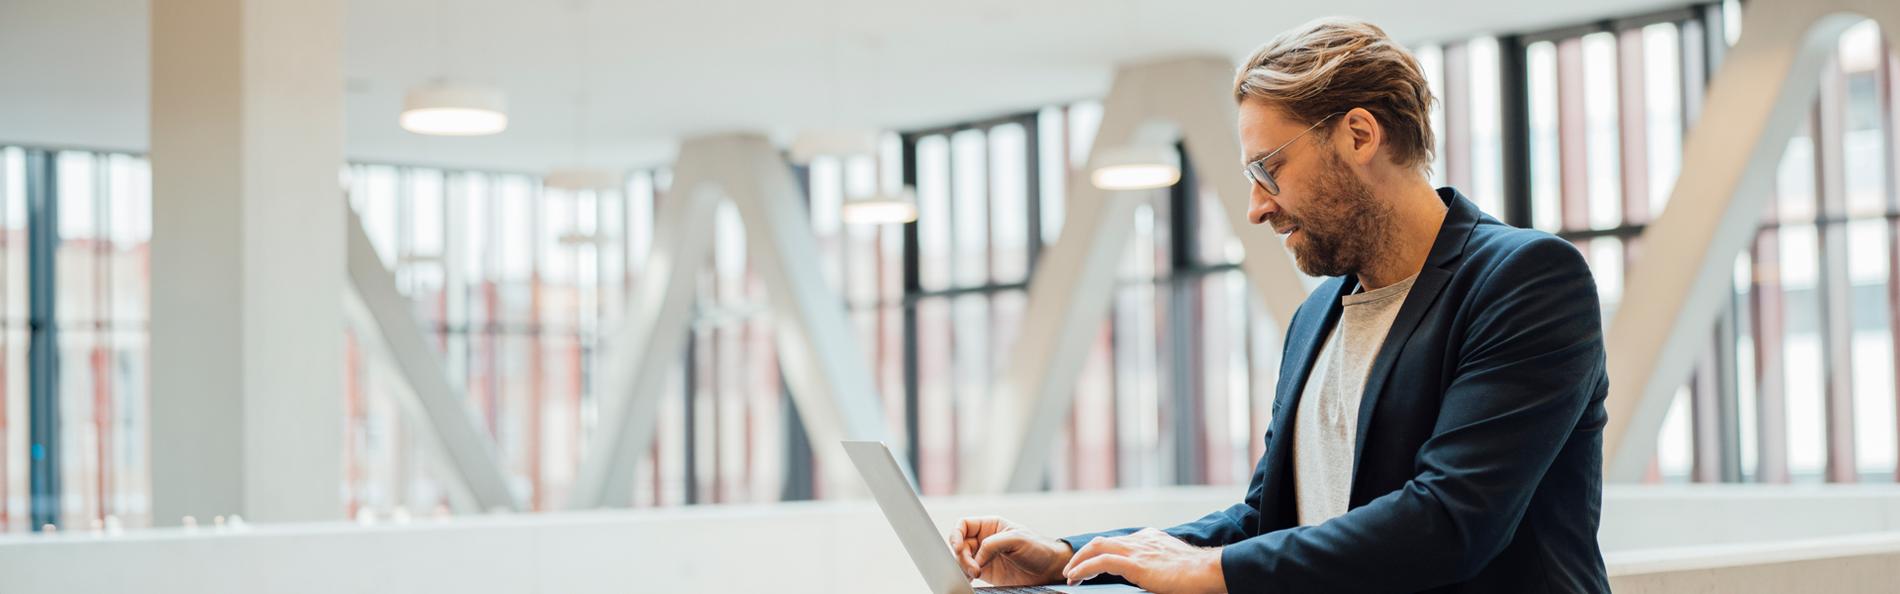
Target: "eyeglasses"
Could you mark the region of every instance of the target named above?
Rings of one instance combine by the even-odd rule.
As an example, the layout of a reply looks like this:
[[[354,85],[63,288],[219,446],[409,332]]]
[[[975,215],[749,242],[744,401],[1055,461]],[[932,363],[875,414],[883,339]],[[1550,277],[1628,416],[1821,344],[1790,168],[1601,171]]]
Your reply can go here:
[[[1307,129],[1281,145],[1261,158],[1248,163],[1244,169],[1245,175],[1254,183],[1272,195],[1276,196],[1280,194],[1280,189],[1272,174],[1268,172],[1265,166],[1265,162],[1333,117],[1345,112],[1336,112],[1321,119]]]

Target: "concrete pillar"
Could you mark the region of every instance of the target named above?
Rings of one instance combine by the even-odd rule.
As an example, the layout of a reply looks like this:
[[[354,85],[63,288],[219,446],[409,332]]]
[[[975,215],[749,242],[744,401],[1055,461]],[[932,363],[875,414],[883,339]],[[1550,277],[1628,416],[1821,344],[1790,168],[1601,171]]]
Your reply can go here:
[[[343,292],[345,288],[345,204],[339,188],[343,130],[342,7],[341,0],[164,0],[151,7],[151,153],[153,192],[151,351],[151,438],[154,523],[175,526],[183,516],[242,515],[251,522],[341,519]]]

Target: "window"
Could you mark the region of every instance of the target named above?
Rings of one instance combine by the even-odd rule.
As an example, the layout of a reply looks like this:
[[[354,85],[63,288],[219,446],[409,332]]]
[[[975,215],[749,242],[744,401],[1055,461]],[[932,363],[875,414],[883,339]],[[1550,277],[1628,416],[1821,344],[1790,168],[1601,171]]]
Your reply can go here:
[[[28,351],[30,343],[28,327],[28,242],[25,150],[17,147],[0,147],[0,531],[30,530],[29,477],[30,455]]]
[[[1882,50],[1876,25],[1867,21],[1848,31],[1821,75],[1822,89],[1808,120],[1790,141],[1777,168],[1773,197],[1752,247],[1738,258],[1730,309],[1667,414],[1651,481],[1892,481],[1896,460],[1893,385],[1895,331],[1890,273],[1895,252],[1893,172],[1893,56]],[[1624,269],[1641,260],[1643,226],[1665,208],[1680,167],[1684,132],[1694,124],[1708,74],[1734,32],[1733,6],[1705,5],[1616,23],[1614,27],[1521,38],[1526,66],[1532,222],[1575,242],[1595,270],[1608,321],[1622,298]]]

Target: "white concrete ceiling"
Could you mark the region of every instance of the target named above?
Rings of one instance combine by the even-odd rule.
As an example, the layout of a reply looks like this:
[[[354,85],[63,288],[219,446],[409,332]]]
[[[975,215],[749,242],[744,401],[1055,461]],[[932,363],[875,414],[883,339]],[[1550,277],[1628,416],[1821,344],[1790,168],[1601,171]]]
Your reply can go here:
[[[351,159],[534,171],[582,161],[576,113],[590,166],[632,166],[666,162],[678,137],[697,132],[756,128],[784,137],[802,128],[851,126],[918,127],[978,118],[1103,94],[1114,63],[1168,54],[1211,52],[1238,59],[1276,32],[1322,14],[1349,14],[1371,19],[1402,40],[1417,42],[1544,28],[1682,5],[1680,0],[1601,0],[1585,3],[1526,3],[1509,0],[1342,0],[1326,3],[1218,0],[697,0],[686,2],[599,0],[348,0],[346,148]],[[139,0],[4,0],[0,2],[0,142],[141,150],[147,143],[148,2]],[[481,138],[425,138],[400,130],[395,122],[405,88],[444,75],[501,87],[509,95],[511,126],[504,134]],[[583,73],[589,99],[584,113],[576,110]]]

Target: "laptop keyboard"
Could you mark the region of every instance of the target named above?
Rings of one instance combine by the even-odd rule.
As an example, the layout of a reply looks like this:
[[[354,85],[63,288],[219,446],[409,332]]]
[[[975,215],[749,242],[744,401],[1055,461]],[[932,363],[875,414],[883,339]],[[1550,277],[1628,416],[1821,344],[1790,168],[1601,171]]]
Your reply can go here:
[[[975,591],[980,594],[1036,594],[1055,593],[1059,591],[1053,589],[1040,586],[997,586],[993,587],[984,587],[976,588]]]

